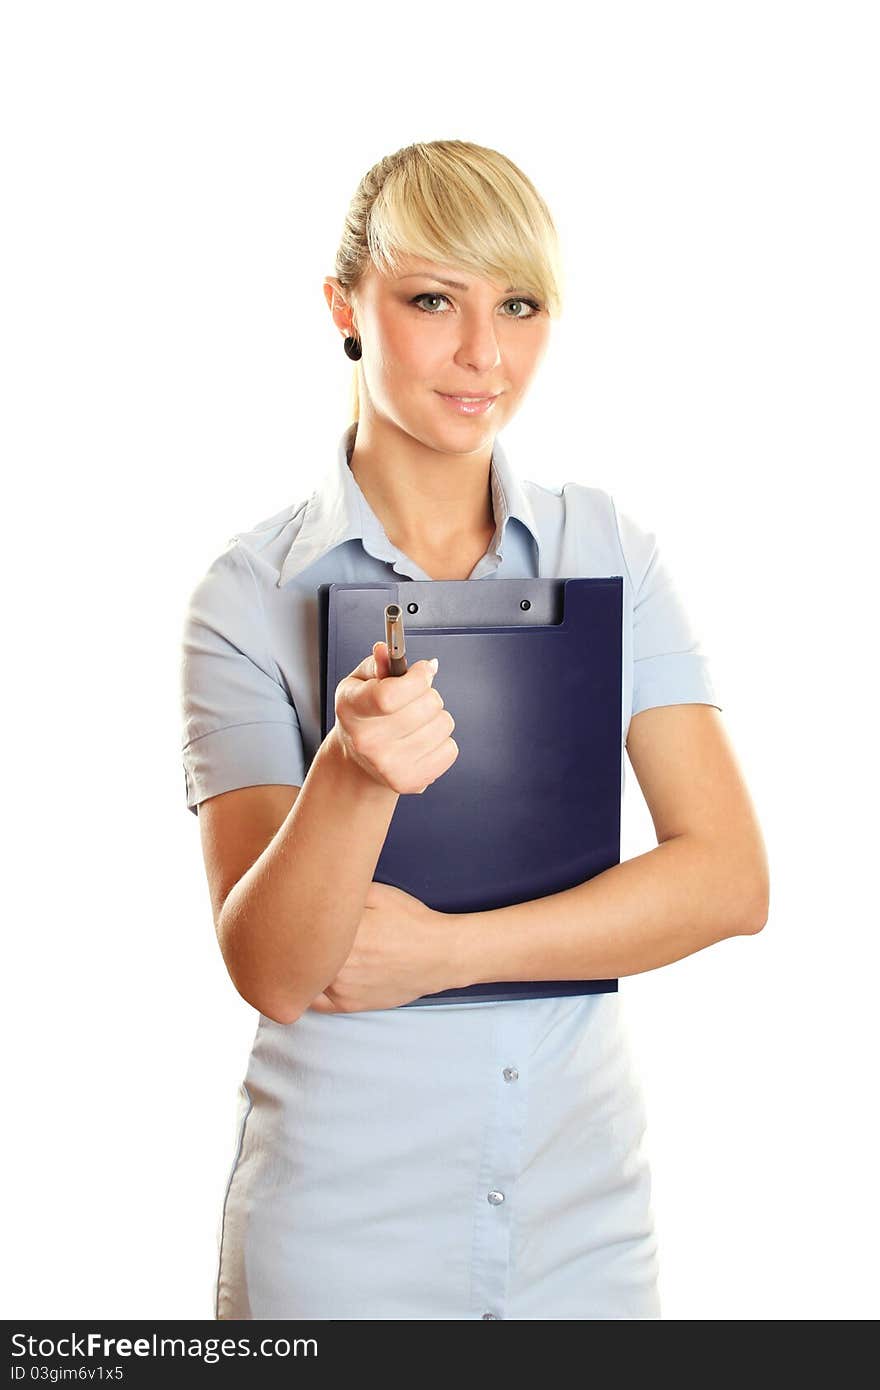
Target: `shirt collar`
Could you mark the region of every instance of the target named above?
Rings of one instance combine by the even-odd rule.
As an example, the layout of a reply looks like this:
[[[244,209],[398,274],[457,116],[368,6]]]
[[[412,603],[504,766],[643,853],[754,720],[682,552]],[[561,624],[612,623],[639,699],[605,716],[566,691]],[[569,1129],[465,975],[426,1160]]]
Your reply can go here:
[[[400,560],[400,552],[393,546],[353,475],[348,460],[354,444],[357,427],[356,420],[345,429],[338,441],[335,463],[325,471],[318,487],[308,500],[302,525],[283,562],[278,581],[279,588],[317,561],[331,549],[351,539],[360,539],[368,552],[377,558],[394,563]],[[513,517],[525,525],[540,548],[537,521],[524,489],[512,470],[503,447],[496,436],[493,445],[490,473],[496,530],[491,552],[501,560],[506,523]]]

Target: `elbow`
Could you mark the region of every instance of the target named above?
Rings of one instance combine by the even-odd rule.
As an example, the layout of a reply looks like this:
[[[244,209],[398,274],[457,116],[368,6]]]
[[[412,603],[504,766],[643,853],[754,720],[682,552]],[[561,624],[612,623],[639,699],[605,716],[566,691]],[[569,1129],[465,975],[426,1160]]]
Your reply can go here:
[[[738,934],[755,935],[761,932],[769,919],[770,903],[770,868],[766,848],[762,838],[758,836],[758,843],[753,842],[733,860],[733,874],[728,860],[729,883],[738,882],[741,886]]]
[[[768,913],[760,916],[750,919],[749,924],[741,929],[740,934],[749,935],[757,935],[762,931],[768,919]]]
[[[271,1010],[264,1008],[258,1010],[262,1016],[282,1026],[287,1026],[295,1023],[300,1016],[301,1011],[294,1013],[273,1007]]]
[[[306,998],[300,998],[301,991],[297,991],[297,999],[279,998],[277,980],[270,982],[262,977],[265,973],[251,956],[243,958],[235,949],[236,935],[221,911],[217,925],[217,935],[227,973],[240,997],[267,1020],[285,1026],[295,1022],[320,990],[315,990]],[[239,933],[246,941],[247,933]]]
[[[304,997],[299,991],[294,998],[288,997],[281,999],[276,995],[263,999],[264,1007],[260,1008],[260,1012],[267,1018],[280,1025],[285,1026],[294,1024],[306,1010],[312,1001],[320,991],[315,990],[308,997]]]
[[[270,1021],[283,1026],[295,1023],[304,1010],[304,1006],[295,1010],[288,1004],[280,1002],[275,998],[267,998],[252,990],[246,990],[233,980],[237,991],[242,998],[263,1017]]]
[[[742,934],[755,935],[762,931],[769,918],[770,898],[769,879],[764,879],[750,901],[750,907],[745,919],[745,924],[741,929]]]
[[[268,1020],[283,1026],[294,1023],[307,1006],[307,1002],[297,1006],[288,999],[279,999],[277,992],[266,990],[265,982],[261,985],[235,968],[227,958],[227,972],[239,996],[262,1016]]]
[[[243,999],[263,1017],[270,1021],[283,1026],[295,1023],[309,1003],[294,1003],[287,999],[279,999],[277,995],[246,984],[232,976],[236,990]]]

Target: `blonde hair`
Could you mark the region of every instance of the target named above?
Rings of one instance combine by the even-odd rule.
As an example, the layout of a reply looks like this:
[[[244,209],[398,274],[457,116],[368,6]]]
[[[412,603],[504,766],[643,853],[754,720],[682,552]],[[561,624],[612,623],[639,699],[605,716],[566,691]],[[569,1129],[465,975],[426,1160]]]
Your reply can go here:
[[[558,235],[547,206],[530,180],[510,159],[493,149],[457,139],[411,144],[380,160],[362,178],[349,205],[335,262],[335,276],[355,309],[359,283],[372,262],[385,275],[399,272],[401,257],[414,256],[461,267],[482,278],[502,280],[529,289],[554,318],[561,312],[563,279]],[[358,366],[354,367],[350,410],[353,422],[359,418]]]

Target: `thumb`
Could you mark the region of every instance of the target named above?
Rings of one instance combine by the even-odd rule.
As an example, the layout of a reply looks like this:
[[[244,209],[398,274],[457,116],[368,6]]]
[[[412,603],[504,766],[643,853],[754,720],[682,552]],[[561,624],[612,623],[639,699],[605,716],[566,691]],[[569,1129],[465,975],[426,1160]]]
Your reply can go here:
[[[390,660],[386,643],[380,640],[373,644],[373,655],[372,659],[375,669],[370,672],[378,678],[383,679],[390,675]],[[369,659],[366,668],[371,671]]]
[[[380,641],[373,644],[372,654],[364,657],[351,674],[364,682],[377,677],[382,678],[390,673],[390,665],[387,655],[386,643]]]

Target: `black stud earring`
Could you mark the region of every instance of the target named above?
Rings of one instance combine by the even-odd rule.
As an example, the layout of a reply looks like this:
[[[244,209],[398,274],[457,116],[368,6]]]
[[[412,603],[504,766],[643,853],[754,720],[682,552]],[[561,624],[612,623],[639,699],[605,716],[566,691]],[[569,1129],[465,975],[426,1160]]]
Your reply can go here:
[[[356,361],[360,359],[362,354],[361,346],[358,340],[352,336],[347,336],[344,340],[344,350],[349,358]]]

